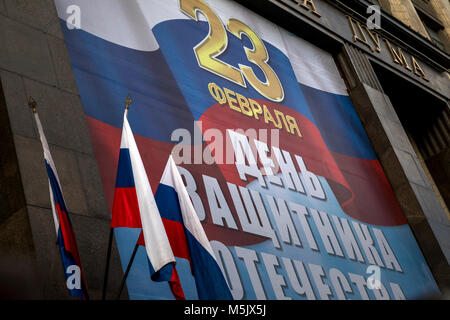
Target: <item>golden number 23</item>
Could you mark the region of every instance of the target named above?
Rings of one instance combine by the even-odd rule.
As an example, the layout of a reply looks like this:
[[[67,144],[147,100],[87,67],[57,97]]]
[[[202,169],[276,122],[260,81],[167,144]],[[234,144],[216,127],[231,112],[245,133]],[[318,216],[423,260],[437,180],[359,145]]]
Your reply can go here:
[[[238,69],[216,58],[225,51],[228,45],[228,38],[227,33],[220,19],[209,6],[201,0],[180,0],[180,7],[182,11],[194,20],[198,21],[197,12],[202,12],[208,20],[210,29],[207,37],[194,48],[195,53],[200,67],[227,79],[241,86],[246,87],[244,76],[253,87],[261,94],[265,97],[273,101],[279,102],[284,99],[284,91],[279,79],[273,70],[267,63],[269,59],[267,49],[262,41],[251,28],[238,20],[232,19],[228,20],[227,28],[232,34],[241,39],[243,34],[247,36],[251,41],[253,45],[253,49],[245,48],[248,60],[258,66],[264,72],[266,79],[265,83],[258,79],[251,67],[240,64]]]

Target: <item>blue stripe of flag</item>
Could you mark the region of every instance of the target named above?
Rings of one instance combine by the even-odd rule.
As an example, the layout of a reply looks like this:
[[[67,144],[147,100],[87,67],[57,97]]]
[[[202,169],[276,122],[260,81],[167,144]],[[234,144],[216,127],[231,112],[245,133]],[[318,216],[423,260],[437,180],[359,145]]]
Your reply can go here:
[[[155,195],[155,200],[158,206],[159,211],[162,218],[169,220],[178,222],[181,224],[183,224],[179,203],[178,196],[176,192],[175,192],[173,188],[163,184],[159,184],[158,188]]]
[[[65,249],[64,240],[62,235],[61,228],[59,228],[58,233],[58,243],[65,275],[66,279],[71,275],[67,273],[68,268],[75,265],[76,266],[78,265],[74,258],[72,256],[70,252],[69,252]],[[69,289],[69,292],[70,296],[76,297],[82,300],[86,297],[84,295],[83,293],[84,289],[84,285],[82,279],[79,279],[80,283],[80,288]]]
[[[182,225],[185,233],[191,261],[191,271],[195,279],[198,296],[202,300],[233,300],[232,296],[223,274],[217,262],[214,258],[197,240],[184,225],[181,210],[179,203],[178,195],[174,188],[163,184],[159,184],[155,197],[156,202],[160,211],[161,217],[166,219],[178,222]]]
[[[129,149],[124,148],[120,149],[118,167],[116,182],[116,188],[124,188],[135,187],[135,182],[132,169]]]

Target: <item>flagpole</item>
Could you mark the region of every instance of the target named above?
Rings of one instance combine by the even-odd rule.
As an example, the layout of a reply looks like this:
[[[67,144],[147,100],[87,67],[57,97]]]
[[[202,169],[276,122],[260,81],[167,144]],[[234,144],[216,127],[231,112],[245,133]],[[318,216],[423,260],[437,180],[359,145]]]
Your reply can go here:
[[[34,115],[35,114],[37,113],[37,102],[30,96],[28,100],[28,104],[31,109],[32,109]]]
[[[114,229],[110,227],[109,240],[107,252],[106,263],[105,269],[103,286],[102,295],[102,300],[104,300],[106,299],[106,295],[107,285],[109,273],[110,260],[111,254],[112,244],[114,236]]]
[[[82,300],[90,300],[87,288],[86,281],[80,260],[74,232],[70,223],[69,212],[65,206],[65,202],[55,165],[51,156],[48,144],[43,131],[42,125],[37,113],[37,102],[30,96],[28,99],[28,104],[34,115],[36,124],[44,154],[44,158],[49,174],[49,189],[50,201],[57,239],[56,243],[59,247],[64,269],[68,268],[66,262],[70,259],[75,260],[75,263],[81,272],[81,280],[82,284],[81,288],[75,288],[81,290],[81,295],[71,292],[76,289],[74,288],[69,288],[69,295],[78,297]],[[71,243],[69,248],[64,244],[62,245],[57,233],[61,232],[60,220],[65,220],[64,224],[69,224],[69,228],[65,228],[67,233]],[[61,206],[62,210],[57,211],[55,208],[56,200]],[[54,188],[56,188],[58,196],[53,196]],[[65,243],[65,238],[61,241]],[[66,273],[67,282],[69,280]],[[53,184],[51,181],[53,178]]]
[[[110,228],[109,239],[107,253],[105,268],[102,295],[102,300],[106,300],[106,295],[108,280],[110,264],[112,245],[114,237],[114,228]],[[129,93],[127,97],[125,100],[126,108],[126,112],[128,113],[129,108],[132,102],[131,96]],[[121,287],[120,292],[123,291]]]
[[[59,226],[57,222],[58,220],[58,218],[56,216],[56,210],[54,206],[54,202],[53,195],[50,182],[49,180],[49,189],[50,201],[52,209],[53,218],[55,225],[55,230],[57,235],[58,233]],[[28,104],[30,108],[31,108],[34,115],[37,113],[37,103],[33,98],[31,95],[28,99]],[[55,240],[55,245],[58,246],[59,244],[58,239]]]
[[[136,243],[132,255],[130,259],[125,273],[122,279],[122,280],[116,300],[119,300],[122,292],[130,270],[135,258],[137,251],[139,247],[139,243]]]

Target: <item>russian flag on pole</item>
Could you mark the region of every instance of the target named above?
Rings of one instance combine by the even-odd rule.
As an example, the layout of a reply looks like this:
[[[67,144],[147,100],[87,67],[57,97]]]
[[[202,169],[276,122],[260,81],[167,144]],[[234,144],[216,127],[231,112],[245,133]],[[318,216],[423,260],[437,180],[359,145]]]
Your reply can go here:
[[[128,110],[126,110],[124,116],[122,136],[120,151],[112,218],[111,227],[142,228],[142,232],[145,243],[139,243],[145,247],[148,258],[152,280],[161,282],[168,281],[171,289],[176,299],[184,299],[184,296],[175,266],[175,258],[172,251],[147,175],[129,123],[127,117]]]
[[[191,271],[195,279],[198,295],[200,300],[232,300],[233,298],[224,276],[218,264],[208,239],[193,206],[180,174],[172,157],[170,156],[156,193],[155,198],[163,220],[173,251],[177,257],[184,258],[190,261]]]
[[[48,146],[38,114],[34,112],[36,122],[44,152],[44,159],[49,179],[50,195],[53,215],[59,247],[65,274],[67,287],[71,296],[84,300],[89,299],[88,295],[86,282],[82,267],[75,236],[65,203],[58,174]]]

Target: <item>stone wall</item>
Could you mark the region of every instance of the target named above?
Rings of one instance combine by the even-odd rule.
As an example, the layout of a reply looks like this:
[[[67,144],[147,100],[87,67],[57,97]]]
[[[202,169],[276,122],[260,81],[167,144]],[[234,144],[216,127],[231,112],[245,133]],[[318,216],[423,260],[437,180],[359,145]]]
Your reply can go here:
[[[426,29],[419,17],[413,4],[410,0],[379,0],[381,7],[388,12],[393,16],[415,31],[419,33],[424,37],[428,39],[430,38]]]
[[[27,104],[27,97],[32,96],[38,102],[38,110],[60,178],[66,202],[78,242],[79,249],[88,284],[90,296],[95,299],[100,299],[103,283],[104,267],[108,241],[110,217],[83,110],[53,0],[0,0],[0,74],[4,95],[1,119],[1,124],[10,123],[10,135],[2,134],[10,142],[1,142],[7,145],[10,158],[2,160],[3,176],[11,176],[7,185],[2,180],[0,192],[15,184],[17,188],[12,188],[16,204],[9,217],[0,216],[0,250],[3,245],[11,247],[11,251],[21,248],[27,266],[34,268],[39,284],[38,297],[49,299],[69,299],[56,239],[49,198],[48,179],[43,160],[43,154],[32,112]],[[123,273],[115,246],[114,245],[108,296],[115,296]],[[24,240],[13,240],[18,233]],[[5,207],[8,201],[2,201]],[[2,131],[7,131],[3,125]]]
[[[443,24],[445,28],[439,32],[442,39],[447,52],[450,52],[450,2],[446,0],[434,0],[429,2],[433,8],[436,15]]]
[[[432,186],[406,133],[391,101],[380,86],[379,79],[368,59],[361,51],[347,44],[338,58],[346,76],[352,84],[349,89],[350,97],[390,183],[401,208],[431,270],[442,292],[447,295],[450,293],[450,222]],[[355,63],[356,58],[360,61],[366,63]],[[377,81],[367,81],[371,79],[377,79]]]

